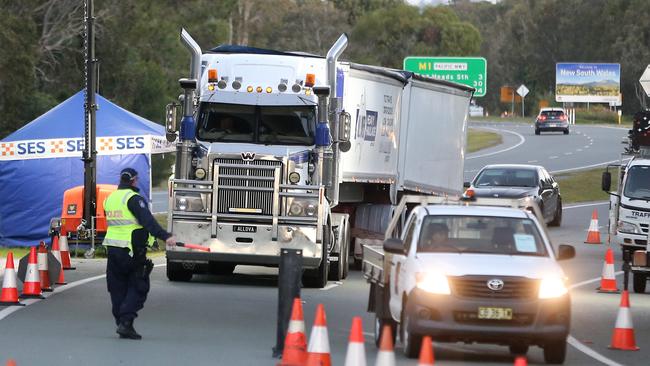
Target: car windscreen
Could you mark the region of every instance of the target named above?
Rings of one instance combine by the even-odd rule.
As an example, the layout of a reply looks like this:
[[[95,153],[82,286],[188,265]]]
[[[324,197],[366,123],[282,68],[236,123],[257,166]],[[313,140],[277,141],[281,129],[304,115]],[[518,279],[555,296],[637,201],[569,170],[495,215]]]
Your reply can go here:
[[[527,218],[495,217],[489,216],[429,215],[424,218],[422,225],[418,242],[417,251],[425,253],[476,253],[506,255],[537,256],[548,256],[545,244],[534,222]]]
[[[536,187],[538,179],[536,171],[532,169],[495,168],[488,169],[484,169],[475,180],[474,186],[478,188],[483,187],[490,187],[494,186],[507,187]]]
[[[650,166],[633,166],[626,171],[626,179],[624,191],[624,196],[631,199],[637,199],[650,200]]]
[[[200,104],[197,132],[197,136],[200,140],[214,142],[242,142],[272,145],[313,145],[315,132],[315,108],[308,106],[258,106],[231,104],[210,103],[205,102]]]
[[[543,111],[539,114],[543,116],[544,116],[548,119],[560,119],[563,114],[564,116],[564,112],[562,111]]]

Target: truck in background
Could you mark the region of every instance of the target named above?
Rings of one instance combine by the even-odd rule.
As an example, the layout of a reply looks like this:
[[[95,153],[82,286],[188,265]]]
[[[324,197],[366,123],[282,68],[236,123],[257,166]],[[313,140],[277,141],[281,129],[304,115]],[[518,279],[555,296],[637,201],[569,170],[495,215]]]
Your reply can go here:
[[[424,194],[456,194],[462,189],[463,166],[469,102],[473,93],[473,88],[420,76],[404,71],[337,61],[347,45],[347,36],[342,35],[332,47],[325,58],[308,54],[283,52],[238,46],[221,46],[204,53],[187,32],[182,30],[181,39],[192,55],[190,79],[181,79],[183,115],[180,127],[174,178],[170,180],[168,226],[180,242],[195,243],[206,250],[175,246],[167,247],[167,277],[173,281],[186,281],[199,272],[231,273],[237,264],[278,266],[281,248],[301,249],[303,254],[304,282],[307,286],[324,287],[328,281],[346,278],[352,240],[384,231],[376,225],[387,217],[403,192],[416,192]],[[167,132],[170,142],[177,138],[175,103],[167,107]]]
[[[633,290],[638,293],[645,292],[647,281],[650,276],[650,244],[649,237],[650,215],[650,111],[642,111],[634,115],[633,127],[629,132],[629,136],[624,142],[626,146],[621,158],[630,157],[628,163],[608,167],[602,178],[602,189],[610,194],[609,217],[609,223],[608,228],[612,243],[620,245],[624,260],[630,267],[633,277]],[[610,192],[612,179],[610,168],[618,168],[618,186],[616,192]]]

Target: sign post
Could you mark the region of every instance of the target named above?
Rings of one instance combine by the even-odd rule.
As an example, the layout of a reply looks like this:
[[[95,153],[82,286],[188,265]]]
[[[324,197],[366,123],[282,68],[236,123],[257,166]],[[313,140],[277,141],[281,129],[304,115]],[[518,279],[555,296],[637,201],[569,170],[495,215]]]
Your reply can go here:
[[[522,117],[524,117],[525,108],[525,104],[524,99],[525,101],[525,96],[529,93],[529,89],[523,84],[517,89],[517,94],[521,96],[522,98]]]
[[[432,77],[437,79],[449,81],[466,85],[476,89],[473,97],[482,97],[486,95],[487,85],[487,62],[485,58],[479,57],[421,57],[409,56],[404,59],[403,64],[404,70]]]

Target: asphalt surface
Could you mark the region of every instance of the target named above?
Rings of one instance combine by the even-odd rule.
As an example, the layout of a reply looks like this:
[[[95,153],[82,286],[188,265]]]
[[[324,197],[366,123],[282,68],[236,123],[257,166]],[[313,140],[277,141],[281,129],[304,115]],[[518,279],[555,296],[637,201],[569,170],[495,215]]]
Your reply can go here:
[[[162,257],[155,260],[161,265],[152,273],[152,288],[148,300],[135,325],[144,338],[140,341],[118,340],[110,310],[110,302],[103,275],[105,260],[73,260],[78,270],[64,272],[69,284],[58,288],[44,300],[29,300],[27,307],[0,307],[0,363],[12,357],[20,365],[74,365],[83,364],[104,365],[181,364],[196,365],[273,365],[278,361],[271,357],[271,349],[275,342],[277,303],[277,269],[238,266],[234,276],[197,276],[189,283],[171,283],[166,280]],[[555,246],[564,243],[575,245],[577,257],[562,263],[571,284],[580,285],[572,289],[572,345],[568,348],[567,365],[643,365],[648,364],[646,346],[650,340],[650,295],[631,294],[631,300],[638,352],[613,351],[608,348],[621,297],[613,294],[600,294],[595,291],[601,273],[606,246],[584,244],[592,210],[596,208],[600,216],[601,233],[606,232],[607,205],[603,203],[565,208],[563,226],[548,230]],[[330,283],[325,290],[302,289],[307,333],[309,332],[317,303],[323,303],[326,309],[333,365],[343,365],[349,328],[353,316],[362,316],[366,338],[366,351],[369,365],[374,364],[377,351],[372,341],[372,314],[366,313],[368,286],[356,270],[342,283]],[[574,163],[553,167],[555,163],[546,152],[550,150],[557,151],[572,137],[587,139],[576,133],[568,136],[541,136],[545,150],[537,152],[537,159],[551,170],[578,167],[585,163],[617,160],[620,137],[624,131],[610,130],[604,132],[596,128],[585,127],[585,132],[593,138],[592,159],[569,156]],[[435,343],[436,365],[508,365],[514,362],[506,347],[485,345],[441,344]],[[494,162],[523,162],[539,146],[530,128],[508,125],[498,125],[502,129],[516,131],[527,138],[522,145],[505,152],[469,160],[467,166],[476,160],[479,165]],[[544,364],[541,348],[532,347],[528,355],[530,364]],[[397,365],[416,365],[418,361],[404,359],[397,344]],[[616,136],[618,140],[610,155],[600,153],[600,147],[612,143]],[[491,150],[496,151],[514,146],[504,131],[504,144]],[[516,149],[520,149],[520,160],[507,161]],[[617,257],[617,270],[621,267]]]

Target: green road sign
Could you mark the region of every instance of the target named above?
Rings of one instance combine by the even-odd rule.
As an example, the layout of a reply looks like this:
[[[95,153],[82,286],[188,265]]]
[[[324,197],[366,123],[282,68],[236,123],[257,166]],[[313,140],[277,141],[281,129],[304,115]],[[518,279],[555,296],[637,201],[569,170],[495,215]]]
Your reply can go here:
[[[413,72],[439,79],[463,84],[472,87],[476,89],[474,97],[482,97],[486,95],[487,79],[487,62],[485,58],[479,57],[415,57],[409,56],[404,59],[404,70]]]

